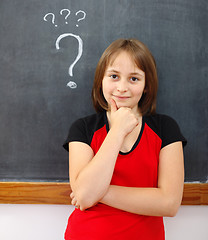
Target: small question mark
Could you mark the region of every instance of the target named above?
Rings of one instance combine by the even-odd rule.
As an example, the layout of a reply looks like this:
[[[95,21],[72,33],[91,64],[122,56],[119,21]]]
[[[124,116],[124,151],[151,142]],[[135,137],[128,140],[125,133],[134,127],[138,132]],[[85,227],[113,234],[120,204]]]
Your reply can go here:
[[[47,18],[50,14],[52,17],[51,21],[56,28],[57,26],[58,25],[54,25],[55,21],[55,14],[53,13],[48,13],[44,16],[43,20],[44,18],[44,21],[48,21]]]
[[[71,12],[69,9],[62,9],[60,12],[61,15],[63,15],[63,12],[67,12],[66,16],[65,17],[65,21],[67,19]],[[68,24],[67,20],[65,23]]]
[[[80,14],[78,13],[83,13],[83,17],[78,19],[77,21],[79,22],[80,21],[85,19],[86,15],[86,13],[84,11],[80,10],[76,12],[76,15]],[[76,24],[76,28],[77,27],[80,25]]]

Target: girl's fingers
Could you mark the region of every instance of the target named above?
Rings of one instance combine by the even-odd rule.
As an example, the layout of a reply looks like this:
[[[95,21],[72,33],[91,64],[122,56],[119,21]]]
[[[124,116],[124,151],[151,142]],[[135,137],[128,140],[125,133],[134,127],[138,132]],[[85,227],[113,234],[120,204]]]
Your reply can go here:
[[[71,204],[75,206],[77,202],[78,201],[74,198],[72,198]]]
[[[73,191],[70,195],[71,199],[71,204],[77,208],[80,208],[80,206],[77,201],[75,197]]]
[[[114,100],[111,98],[110,102],[111,106],[111,110],[112,112],[116,112],[118,109],[118,108],[116,104],[115,100]]]
[[[74,198],[74,194],[75,193],[71,192],[70,197],[71,199]]]

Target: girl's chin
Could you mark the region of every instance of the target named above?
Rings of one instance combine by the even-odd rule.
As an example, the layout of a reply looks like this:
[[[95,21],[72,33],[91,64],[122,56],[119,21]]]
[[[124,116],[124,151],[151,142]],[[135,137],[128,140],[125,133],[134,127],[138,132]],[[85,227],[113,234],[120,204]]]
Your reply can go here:
[[[118,109],[122,107],[130,108],[128,107],[130,106],[123,105],[117,105]]]
[[[118,108],[124,107],[128,108],[132,108],[132,107],[124,103],[116,102]]]

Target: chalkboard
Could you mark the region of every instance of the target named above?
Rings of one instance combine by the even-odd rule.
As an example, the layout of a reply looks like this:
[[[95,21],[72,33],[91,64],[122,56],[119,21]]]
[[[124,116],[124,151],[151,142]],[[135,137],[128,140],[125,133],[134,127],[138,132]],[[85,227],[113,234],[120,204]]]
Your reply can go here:
[[[155,57],[158,69],[159,85],[157,111],[171,116],[177,120],[183,133],[188,141],[185,153],[186,182],[208,182],[208,82],[207,78],[208,72],[208,35],[207,31],[208,13],[208,4],[206,0],[136,0],[107,0],[103,1],[91,0],[64,0],[60,1],[50,0],[15,0],[11,1],[0,0],[0,90],[0,181],[54,181],[63,182],[68,181],[68,155],[62,147],[70,124],[76,119],[94,112],[91,102],[91,90],[95,68],[98,60],[106,47],[114,40],[118,38],[137,38],[147,45]]]

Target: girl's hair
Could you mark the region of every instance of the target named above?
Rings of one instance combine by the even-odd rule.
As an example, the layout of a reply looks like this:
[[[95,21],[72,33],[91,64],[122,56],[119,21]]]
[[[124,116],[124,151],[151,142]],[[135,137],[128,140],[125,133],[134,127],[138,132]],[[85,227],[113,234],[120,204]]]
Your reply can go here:
[[[143,43],[136,39],[118,39],[111,44],[104,52],[101,57],[98,63],[96,68],[93,86],[92,91],[92,98],[94,107],[97,112],[101,112],[108,109],[108,104],[103,96],[102,83],[107,66],[112,63],[121,51],[125,51],[129,53],[138,68],[145,72],[145,88],[142,96],[138,104],[138,106],[142,115],[149,114],[154,114],[156,110],[156,102],[158,83],[157,73],[156,68],[156,64],[154,58],[149,50]]]

